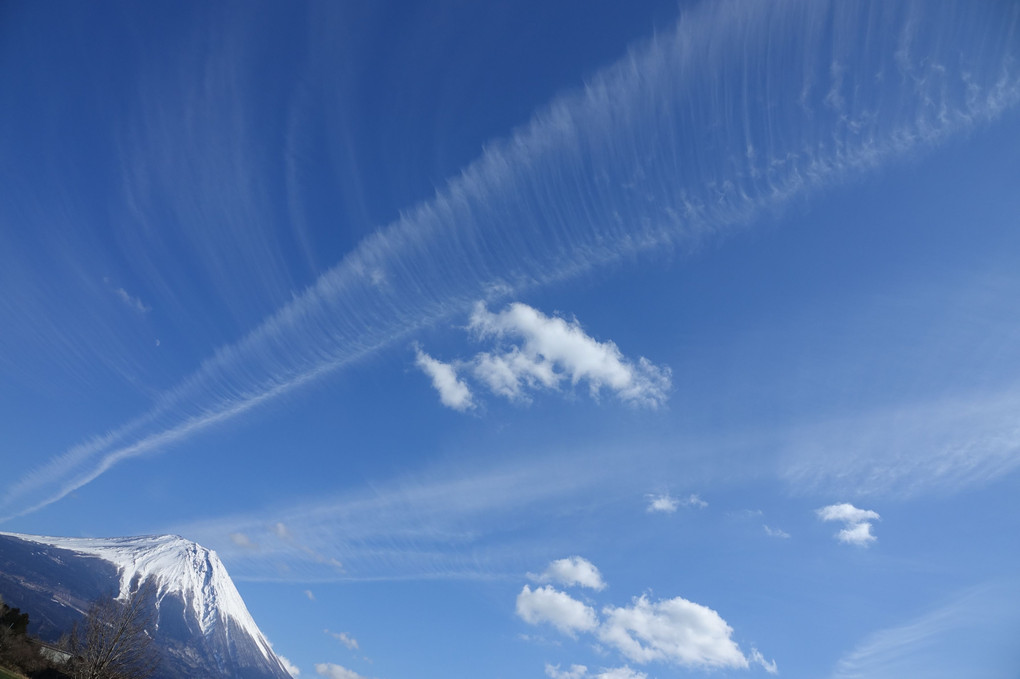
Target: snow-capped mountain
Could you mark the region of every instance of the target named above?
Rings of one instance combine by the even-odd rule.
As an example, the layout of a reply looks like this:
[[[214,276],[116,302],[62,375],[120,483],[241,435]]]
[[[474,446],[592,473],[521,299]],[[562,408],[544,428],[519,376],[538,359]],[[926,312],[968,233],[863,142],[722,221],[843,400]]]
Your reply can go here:
[[[216,553],[178,536],[154,536],[96,539],[62,538],[0,533],[0,592],[6,601],[30,614],[30,631],[53,641],[68,630],[93,600],[110,595],[123,598],[144,583],[151,583],[149,605],[153,607],[157,626],[153,635],[163,654],[160,677],[289,679],[289,675],[256,624]]]

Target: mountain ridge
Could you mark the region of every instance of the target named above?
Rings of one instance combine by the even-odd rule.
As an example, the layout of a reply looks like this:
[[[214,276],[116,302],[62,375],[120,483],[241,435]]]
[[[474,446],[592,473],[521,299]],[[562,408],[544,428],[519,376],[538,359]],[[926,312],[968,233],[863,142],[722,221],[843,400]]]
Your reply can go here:
[[[73,622],[81,618],[92,600],[111,595],[122,600],[146,582],[152,585],[147,603],[157,624],[153,635],[165,658],[159,677],[230,677],[258,679],[287,679],[291,677],[254,621],[217,553],[178,535],[156,535],[112,538],[68,538],[0,532],[0,591],[6,599],[30,612],[33,632],[51,640],[68,631]]]

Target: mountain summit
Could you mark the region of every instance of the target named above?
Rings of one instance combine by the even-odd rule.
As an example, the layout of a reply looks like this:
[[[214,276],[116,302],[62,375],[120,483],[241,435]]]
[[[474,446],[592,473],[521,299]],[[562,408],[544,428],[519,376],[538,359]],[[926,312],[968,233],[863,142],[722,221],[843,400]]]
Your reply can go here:
[[[45,537],[0,532],[0,592],[6,601],[31,615],[30,631],[45,639],[55,640],[79,620],[91,601],[109,595],[123,598],[145,583],[151,584],[149,602],[157,624],[153,635],[163,659],[158,678],[200,678],[289,679],[290,676],[249,613],[241,597],[216,553],[181,537],[172,535],[98,539]]]

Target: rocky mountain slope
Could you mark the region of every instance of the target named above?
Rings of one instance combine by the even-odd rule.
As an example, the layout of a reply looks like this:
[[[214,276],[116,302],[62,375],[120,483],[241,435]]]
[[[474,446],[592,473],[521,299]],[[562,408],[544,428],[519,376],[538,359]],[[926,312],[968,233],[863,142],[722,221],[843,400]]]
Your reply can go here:
[[[53,642],[68,631],[93,600],[109,595],[124,597],[144,583],[150,583],[148,603],[158,624],[153,635],[164,659],[157,677],[168,679],[202,678],[289,679],[289,675],[252,618],[217,554],[179,536],[155,536],[97,539],[62,538],[0,533],[0,593],[7,602],[31,614],[30,632]]]

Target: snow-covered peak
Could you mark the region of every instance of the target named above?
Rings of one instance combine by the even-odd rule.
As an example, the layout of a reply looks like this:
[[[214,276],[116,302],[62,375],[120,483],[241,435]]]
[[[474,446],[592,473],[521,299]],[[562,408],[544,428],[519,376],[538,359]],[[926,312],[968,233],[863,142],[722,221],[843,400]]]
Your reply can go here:
[[[118,538],[64,538],[5,533],[13,537],[100,558],[113,564],[120,573],[120,598],[126,598],[134,588],[148,581],[155,585],[157,605],[168,595],[178,594],[195,615],[203,634],[208,635],[219,627],[229,634],[229,620],[248,634],[266,659],[276,659],[270,644],[258,628],[222,563],[215,552],[176,535],[149,536]]]

